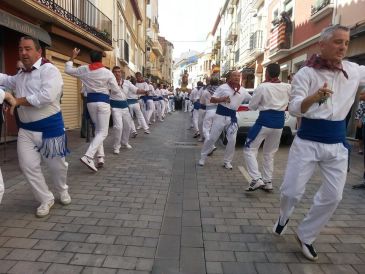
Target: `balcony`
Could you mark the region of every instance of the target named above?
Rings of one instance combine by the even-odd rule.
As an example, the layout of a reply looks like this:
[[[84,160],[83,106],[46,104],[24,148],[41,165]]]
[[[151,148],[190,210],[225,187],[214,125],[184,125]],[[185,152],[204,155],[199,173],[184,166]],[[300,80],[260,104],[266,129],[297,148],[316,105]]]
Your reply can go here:
[[[271,53],[281,49],[289,49],[290,47],[291,33],[289,36],[286,32],[286,27],[285,23],[280,23],[271,30],[270,35],[270,46],[269,48]]]
[[[232,45],[236,42],[238,34],[237,33],[236,23],[235,25],[233,22],[230,28],[226,37],[225,44],[226,46],[231,45]]]
[[[324,18],[332,13],[334,9],[334,5],[332,0],[317,0],[315,5],[312,5],[311,8],[311,14],[310,21],[315,22],[317,22]]]
[[[163,54],[163,50],[161,45],[158,40],[154,41],[153,40],[152,50],[154,51],[156,55],[162,56]]]
[[[87,0],[76,0],[78,1],[70,0],[31,0],[37,3],[51,11],[53,13],[61,17],[65,20],[74,24],[74,28],[79,28],[87,32],[93,36],[105,42],[110,46],[112,45],[111,32],[112,34],[112,21],[89,1]]]
[[[150,73],[152,76],[159,77],[157,78],[162,79],[162,75],[161,71],[157,68],[151,68],[150,71]]]

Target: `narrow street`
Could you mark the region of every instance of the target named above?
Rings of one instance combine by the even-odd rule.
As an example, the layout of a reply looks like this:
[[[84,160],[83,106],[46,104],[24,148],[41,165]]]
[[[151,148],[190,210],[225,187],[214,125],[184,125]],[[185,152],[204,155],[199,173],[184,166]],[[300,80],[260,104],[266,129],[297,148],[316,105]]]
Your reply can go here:
[[[175,112],[163,122],[151,126],[151,134],[147,135],[140,131],[137,139],[131,139],[132,150],[122,150],[119,155],[112,154],[111,137],[106,140],[105,148],[107,153],[105,167],[94,174],[80,163],[79,158],[85,151],[87,146],[84,139],[78,139],[79,131],[68,131],[71,154],[68,158],[69,166],[68,182],[73,203],[65,207],[56,202],[49,216],[41,219],[35,217],[36,202],[18,167],[15,143],[8,144],[6,154],[2,154],[4,146],[0,146],[1,164],[6,190],[0,209],[0,273],[62,273],[185,274],[242,274],[331,273],[365,273],[365,190],[351,190],[352,185],[359,183],[362,177],[363,166],[362,157],[353,152],[351,166],[343,199],[328,225],[315,243],[320,259],[314,263],[304,258],[294,237],[295,228],[308,209],[320,181],[318,172],[313,178],[302,201],[292,216],[286,234],[282,237],[274,236],[271,231],[279,212],[279,189],[285,168],[289,146],[282,146],[276,156],[273,193],[267,193],[261,190],[251,193],[244,192],[247,185],[241,147],[237,146],[233,171],[222,168],[223,147],[219,146],[203,168],[196,165],[199,159],[201,143],[192,138],[188,113]]]

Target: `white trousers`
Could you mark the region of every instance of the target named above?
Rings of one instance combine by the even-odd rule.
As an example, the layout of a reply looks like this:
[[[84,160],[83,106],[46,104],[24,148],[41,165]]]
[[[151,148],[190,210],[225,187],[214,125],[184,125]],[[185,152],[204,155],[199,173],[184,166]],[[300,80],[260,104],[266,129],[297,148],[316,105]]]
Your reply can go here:
[[[163,118],[165,116],[166,106],[165,100],[164,99],[159,101],[161,105],[161,114]]]
[[[146,122],[141,110],[140,105],[139,103],[129,104],[129,110],[132,117],[135,115],[137,119],[139,124],[141,125],[144,130],[147,130],[149,128]],[[133,131],[133,126],[135,125],[132,125],[132,133]],[[134,130],[135,132],[135,129]]]
[[[0,169],[0,203],[1,205],[2,198],[5,190],[4,183],[2,175],[1,168]]]
[[[33,193],[37,201],[44,203],[54,199],[53,193],[49,190],[42,172],[41,163],[42,159],[48,167],[56,191],[60,194],[69,189],[66,183],[67,177],[68,164],[65,160],[65,157],[61,157],[45,158],[38,152],[36,146],[40,146],[42,143],[42,133],[21,129],[19,129],[17,143],[17,150],[20,167],[23,173],[31,187]]]
[[[149,99],[145,105],[145,109],[143,113],[146,123],[150,123],[151,118],[154,111],[155,107],[153,100],[151,100]]]
[[[309,211],[304,219],[300,224],[297,231],[298,236],[303,243],[312,244],[321,231],[330,219],[342,198],[343,189],[346,181],[347,171],[348,150],[344,147],[342,143],[332,144],[327,144],[305,140],[296,136],[290,149],[286,170],[283,183],[281,187],[280,216],[280,222],[282,226],[285,223],[292,213],[296,204],[300,201],[303,194],[304,194],[306,185],[318,165],[322,176],[322,182],[313,199],[313,203]]]
[[[102,102],[94,102],[92,103],[88,103],[87,105],[90,117],[95,126],[95,136],[92,140],[85,154],[87,156],[90,158],[94,158],[94,156],[99,157],[105,157],[103,142],[108,134],[109,122],[111,110],[110,109],[110,104]]]
[[[114,139],[113,146],[114,150],[119,150],[121,146],[121,144],[125,145],[128,144],[131,128],[131,117],[128,108],[120,109],[122,108],[112,108],[113,126],[113,133]]]
[[[170,109],[171,111],[175,111],[175,99],[173,98],[171,99],[169,99],[169,103]]]
[[[161,101],[154,101],[155,109],[155,120],[154,118],[155,122],[157,119],[161,121],[162,119],[162,112],[161,112],[162,110]]]
[[[190,102],[190,100],[185,100],[184,98],[184,112],[185,112],[189,111],[190,107],[189,108]]]
[[[198,119],[199,121],[199,110],[195,109],[194,108],[192,118],[192,122],[193,128],[195,132],[199,132]]]
[[[231,118],[226,116],[215,114],[213,121],[212,127],[209,138],[205,140],[201,153],[201,159],[205,161],[209,153],[214,149],[214,145],[220,136],[223,130],[228,127],[231,123]],[[228,142],[226,146],[224,157],[224,163],[231,163],[233,159],[235,150],[236,138],[237,132],[231,134],[227,134],[227,140]]]
[[[202,109],[199,109],[198,116],[198,129],[201,135],[200,138],[204,138],[203,131],[203,121],[206,114],[206,110]]]
[[[203,127],[202,125],[203,131],[203,135],[205,139],[209,139],[210,133],[212,126],[214,117],[216,113],[216,109],[209,109],[211,110],[207,110],[203,121]]]
[[[262,178],[264,182],[272,182],[272,177],[274,165],[274,156],[278,149],[280,144],[280,140],[282,132],[282,129],[276,129],[272,128],[262,127],[260,131],[256,137],[251,143],[249,147],[244,147],[243,151],[244,157],[246,164],[247,170],[252,180]],[[263,141],[265,141],[263,147],[263,170],[262,175],[259,169],[257,159],[258,150]]]

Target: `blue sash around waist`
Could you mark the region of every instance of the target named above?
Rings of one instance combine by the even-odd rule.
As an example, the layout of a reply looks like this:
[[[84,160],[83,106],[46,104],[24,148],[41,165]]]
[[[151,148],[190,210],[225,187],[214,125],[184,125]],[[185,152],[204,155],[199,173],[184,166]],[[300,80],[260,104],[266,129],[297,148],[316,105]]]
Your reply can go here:
[[[201,102],[197,101],[193,103],[194,107],[195,110],[199,110],[200,108],[200,103]]]
[[[153,100],[153,96],[145,96],[147,100]]]
[[[200,104],[200,109],[206,110],[207,108],[208,107],[204,104]]]
[[[127,99],[128,105],[132,105],[133,104],[138,103],[138,99]]]
[[[118,108],[123,109],[128,107],[128,102],[125,100],[110,100],[110,104],[112,108]]]
[[[329,144],[342,143],[348,148],[346,140],[346,124],[345,120],[337,121],[333,121],[321,119],[311,119],[302,117],[301,121],[301,125],[297,133],[298,137],[302,139],[323,143]]]
[[[160,96],[158,98],[159,101],[163,100],[163,98],[164,97]]]
[[[87,93],[87,103],[101,102],[110,103],[110,96],[106,94],[98,92],[95,92],[91,93]]]
[[[217,107],[216,114],[222,115],[223,116],[227,116],[231,117],[231,122],[233,123],[237,123],[236,111],[226,107],[220,104],[218,104]]]
[[[158,101],[159,100],[157,96],[153,96],[152,99],[153,97],[153,101]]]
[[[65,157],[69,152],[67,145],[67,138],[65,133],[64,124],[61,112],[55,114],[40,120],[27,123],[21,122],[16,112],[16,119],[18,127],[26,130],[38,132],[42,132],[42,144],[39,146],[34,146],[42,155],[47,158],[51,157],[52,158],[57,156],[61,157]]]
[[[190,100],[187,96],[185,99],[186,100]]]
[[[252,141],[254,141],[263,126],[270,128],[281,129],[284,127],[285,121],[285,111],[271,110],[267,110],[263,111],[260,111],[259,116],[255,123],[250,129],[247,136],[245,144],[245,147],[249,147]]]

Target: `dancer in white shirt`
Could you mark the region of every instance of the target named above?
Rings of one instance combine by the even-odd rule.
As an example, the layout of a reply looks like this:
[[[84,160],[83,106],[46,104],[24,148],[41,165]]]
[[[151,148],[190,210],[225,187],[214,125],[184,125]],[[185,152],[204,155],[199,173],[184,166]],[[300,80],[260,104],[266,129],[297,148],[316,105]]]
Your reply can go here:
[[[305,191],[306,185],[318,166],[322,176],[322,182],[313,199],[313,204],[303,221],[299,224],[296,234],[303,255],[310,260],[316,260],[318,256],[313,244],[320,232],[325,226],[333,214],[342,198],[343,190],[346,181],[348,160],[348,150],[346,146],[346,124],[345,119],[355,99],[359,84],[365,81],[365,67],[351,62],[342,60],[346,55],[350,39],[350,29],[340,25],[335,25],[322,30],[319,43],[320,54],[312,56],[296,74],[293,80],[289,106],[289,113],[301,118],[301,124],[299,129],[290,149],[284,180],[281,188],[280,215],[273,229],[274,233],[282,235],[287,227],[290,217]]]
[[[218,87],[219,80],[218,79],[214,77],[210,79],[210,83],[208,87],[203,92],[201,98],[201,104],[204,105],[206,110],[202,126],[203,136],[205,140],[209,139],[210,133],[212,126],[217,107],[217,103],[211,103],[211,98],[214,93]]]
[[[47,186],[41,167],[41,160],[45,162],[49,169],[55,188],[58,193],[61,203],[65,205],[71,203],[71,198],[68,192],[68,187],[66,183],[67,177],[68,164],[65,160],[65,157],[68,152],[64,125],[60,105],[60,98],[62,93],[63,81],[60,71],[46,59],[42,58],[42,50],[40,46],[39,41],[29,36],[25,36],[20,39],[19,46],[19,51],[20,59],[23,63],[25,69],[13,76],[9,76],[4,74],[0,74],[0,84],[9,88],[15,91],[17,110],[17,116],[19,130],[17,144],[17,149],[20,168],[28,181],[35,197],[41,204],[37,209],[36,216],[41,217],[48,215],[50,209],[54,203],[54,196]]]
[[[198,123],[199,120],[200,98],[203,88],[203,82],[199,81],[197,84],[197,87],[193,89],[190,95],[190,99],[193,104],[194,107],[192,117],[192,122],[194,133],[194,138],[196,138],[200,136],[199,128]]]
[[[110,99],[110,103],[112,111],[114,135],[113,150],[114,154],[119,154],[121,146],[123,146],[129,150],[133,147],[128,143],[131,129],[131,125],[132,121],[128,106],[126,94],[130,84],[134,90],[138,89],[128,81],[122,79],[122,72],[120,66],[114,66],[112,70],[118,84],[121,89],[121,93],[117,94],[111,94]]]
[[[274,165],[274,156],[279,147],[281,136],[285,121],[285,110],[288,105],[291,86],[287,83],[283,83],[277,78],[280,74],[280,66],[275,63],[268,65],[266,69],[266,77],[265,82],[259,85],[255,90],[249,104],[250,110],[260,110],[259,116],[255,123],[251,128],[248,134],[243,151],[248,173],[252,179],[246,191],[253,191],[259,188],[269,191],[273,190],[272,181],[272,177]],[[263,174],[259,170],[257,158],[258,150],[264,140],[263,151]]]
[[[150,134],[149,128],[144,117],[142,112],[141,107],[138,101],[138,95],[134,91],[130,90],[127,95],[127,100],[129,105],[129,109],[132,116],[132,117],[135,115],[137,119],[140,126],[144,129],[144,133],[146,134]],[[144,95],[146,95],[149,89],[149,87],[147,83],[143,81],[142,73],[138,72],[136,74],[137,79],[137,83],[136,84],[137,88],[144,90]],[[135,135],[136,130],[135,129],[134,123],[132,123],[132,131]]]
[[[227,169],[232,169],[232,161],[234,156],[236,139],[238,127],[237,122],[236,111],[243,101],[251,99],[251,95],[244,88],[240,86],[240,71],[230,71],[227,76],[227,83],[220,86],[215,92],[211,98],[211,102],[218,104],[209,138],[205,140],[201,153],[201,158],[199,161],[199,166],[204,166],[207,156],[213,152],[215,148],[214,144],[218,139],[224,129],[226,129],[228,142],[226,147],[223,166]]]
[[[1,89],[0,90],[0,104],[3,104],[5,100],[12,108],[11,111],[12,113],[14,108],[16,104],[16,101],[14,97],[9,93],[5,92]],[[4,192],[5,186],[4,188],[4,183],[1,171],[1,167],[0,170],[0,203],[1,203]],[[3,114],[1,113],[0,113],[1,116]]]
[[[75,48],[72,53],[69,61],[65,65],[65,72],[70,75],[79,78],[82,82],[84,86],[84,90],[87,94],[87,106],[90,117],[95,126],[95,136],[91,142],[84,156],[80,158],[80,161],[86,165],[90,169],[95,172],[104,165],[105,157],[103,142],[108,134],[109,122],[111,110],[110,109],[110,93],[118,94],[122,93],[112,72],[104,67],[102,63],[102,53],[97,51],[91,51],[90,54],[91,64],[80,66],[76,68],[73,67],[73,61],[78,55],[80,51],[79,49]],[[97,158],[97,167],[95,166],[94,159],[95,154]]]

